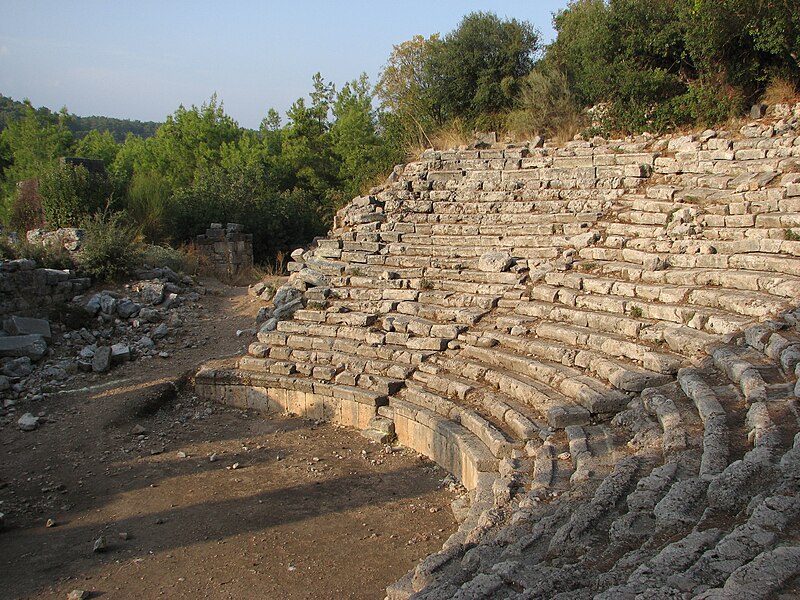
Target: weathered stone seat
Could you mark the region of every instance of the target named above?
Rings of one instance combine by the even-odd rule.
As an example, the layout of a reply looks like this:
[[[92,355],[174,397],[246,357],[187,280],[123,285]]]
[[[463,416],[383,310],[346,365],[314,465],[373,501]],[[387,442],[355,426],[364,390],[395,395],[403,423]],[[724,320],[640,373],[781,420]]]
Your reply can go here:
[[[393,421],[400,443],[419,450],[455,474],[472,491],[470,514],[446,544],[388,590],[390,599],[545,597],[549,598],[744,597],[755,590],[785,591],[796,576],[797,541],[790,532],[796,510],[783,505],[798,492],[799,437],[796,417],[800,344],[796,303],[800,290],[800,183],[796,123],[748,123],[736,137],[713,131],[657,139],[646,136],[624,140],[576,140],[561,146],[536,144],[423,153],[419,160],[395,169],[390,181],[339,211],[331,237],[293,255],[296,279],[327,290],[308,291],[306,307],[259,338],[237,369],[198,375],[198,388],[236,404],[324,417],[365,429],[373,418]],[[777,527],[759,522],[777,509]],[[749,584],[749,575],[763,579],[763,589]]]

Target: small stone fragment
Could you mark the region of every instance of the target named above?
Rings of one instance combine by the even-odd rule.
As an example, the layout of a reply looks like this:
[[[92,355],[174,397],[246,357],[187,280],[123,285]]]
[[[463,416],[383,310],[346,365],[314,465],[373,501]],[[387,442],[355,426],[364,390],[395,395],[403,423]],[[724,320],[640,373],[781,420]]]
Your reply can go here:
[[[92,370],[97,373],[105,372],[109,370],[111,365],[112,348],[108,346],[102,346],[97,348],[92,359]]]
[[[75,589],[68,593],[67,600],[85,600],[90,597],[88,591]]]
[[[107,551],[107,542],[105,536],[101,536],[95,540],[93,546],[93,552],[97,553],[101,553]]]
[[[18,419],[17,424],[20,430],[25,431],[31,431],[35,430],[38,426],[39,422],[39,417],[34,416],[30,413],[26,413]]]
[[[54,519],[50,518],[48,518],[45,525],[46,528],[50,528],[55,527],[57,523],[56,522]]]

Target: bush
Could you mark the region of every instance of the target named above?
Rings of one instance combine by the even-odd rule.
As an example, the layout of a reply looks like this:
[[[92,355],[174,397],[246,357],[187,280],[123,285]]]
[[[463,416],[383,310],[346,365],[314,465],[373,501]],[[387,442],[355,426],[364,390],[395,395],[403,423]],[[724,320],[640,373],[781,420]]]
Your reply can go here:
[[[138,224],[139,230],[146,241],[157,243],[163,241],[169,237],[169,222],[172,193],[172,188],[166,179],[158,173],[148,171],[135,173],[131,181],[127,196],[126,212],[134,222]]]
[[[508,114],[507,125],[509,131],[523,137],[539,134],[551,136],[570,137],[570,130],[573,134],[579,129],[581,122],[581,113],[577,102],[569,87],[568,79],[561,71],[547,71],[536,68],[523,80],[517,102],[517,109]]]
[[[45,173],[41,178],[39,188],[47,224],[52,229],[64,227],[76,226],[84,219],[102,210],[112,201],[112,186],[105,174],[91,173],[84,166],[62,162]]]
[[[20,241],[9,248],[11,256],[8,258],[21,258],[34,260],[38,267],[56,269],[71,269],[75,266],[72,256],[59,243],[49,244],[34,244],[25,240]]]
[[[155,245],[146,245],[142,251],[141,260],[143,264],[153,267],[168,267],[176,272],[190,275],[194,275],[198,272],[200,265],[200,259],[193,246],[188,245],[178,249],[173,248],[169,246]]]
[[[41,198],[38,191],[38,180],[34,178],[20,182],[18,189],[11,208],[10,223],[11,227],[18,232],[23,233],[32,229],[44,227],[44,213]]]
[[[86,220],[83,226],[86,232],[86,237],[78,257],[80,269],[98,280],[117,279],[132,274],[141,263],[142,246],[135,226],[127,222],[127,215],[122,211],[107,217],[98,213]]]

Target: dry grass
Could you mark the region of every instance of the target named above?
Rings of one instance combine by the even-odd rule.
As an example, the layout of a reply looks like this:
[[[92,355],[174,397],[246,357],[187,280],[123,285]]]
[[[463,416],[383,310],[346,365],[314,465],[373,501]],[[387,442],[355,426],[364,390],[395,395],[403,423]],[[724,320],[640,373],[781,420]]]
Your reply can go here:
[[[798,91],[794,83],[786,79],[776,77],[771,80],[769,85],[764,93],[762,97],[762,102],[768,105],[783,104],[792,104],[798,101]]]
[[[407,153],[408,158],[413,161],[418,159],[422,152],[427,149],[432,148],[436,150],[446,150],[468,145],[475,141],[475,137],[473,133],[460,118],[454,120],[427,136],[427,140],[431,143],[425,147],[419,145],[415,145],[408,148]]]

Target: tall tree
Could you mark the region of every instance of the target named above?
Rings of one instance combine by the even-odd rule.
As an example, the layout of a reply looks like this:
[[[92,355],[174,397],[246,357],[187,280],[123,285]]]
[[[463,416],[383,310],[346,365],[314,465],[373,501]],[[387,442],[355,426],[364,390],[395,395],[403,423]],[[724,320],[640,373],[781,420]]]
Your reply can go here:
[[[539,37],[529,22],[514,20],[502,20],[493,13],[475,12],[464,17],[457,29],[445,36],[441,43],[435,45],[425,65],[425,74],[436,104],[445,118],[450,119],[458,117],[473,121],[482,115],[504,112],[511,108],[521,80],[532,69],[535,54],[540,48]]]
[[[112,134],[107,130],[102,133],[96,130],[92,130],[75,144],[74,153],[78,157],[101,160],[108,169],[116,157],[121,145],[117,144]]]
[[[174,188],[191,185],[199,168],[219,161],[220,149],[224,144],[239,141],[242,131],[237,122],[225,113],[223,105],[214,93],[209,101],[199,108],[193,105],[189,110],[182,106],[159,128],[154,137],[145,140],[144,150],[138,158],[140,168],[161,172]]]
[[[361,192],[365,185],[381,172],[392,166],[386,164],[387,155],[377,130],[378,122],[376,111],[372,108],[372,98],[371,87],[366,74],[362,74],[359,79],[346,83],[338,94],[333,105],[334,122],[331,127],[331,136],[333,148],[339,160],[339,176],[345,200],[348,200]]]
[[[394,125],[396,129],[403,131],[408,142],[422,145],[429,142],[429,136],[437,125],[441,124],[442,116],[433,101],[431,90],[431,83],[427,76],[426,65],[435,49],[440,42],[438,33],[426,38],[419,35],[394,47],[392,52],[380,75],[375,91],[384,108],[394,115]]]
[[[2,173],[2,199],[0,203],[0,213],[7,216],[16,193],[16,187],[18,182],[37,176],[55,164],[58,158],[68,153],[73,143],[73,137],[67,126],[68,114],[64,108],[57,116],[41,113],[32,107],[31,102],[25,101],[24,117],[10,122],[0,135],[0,146],[6,147],[6,165]]]

